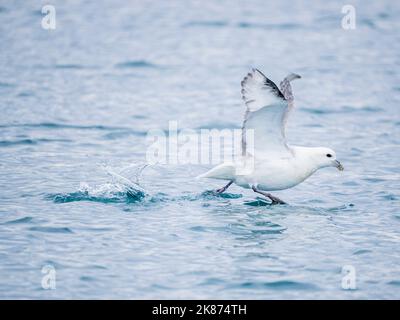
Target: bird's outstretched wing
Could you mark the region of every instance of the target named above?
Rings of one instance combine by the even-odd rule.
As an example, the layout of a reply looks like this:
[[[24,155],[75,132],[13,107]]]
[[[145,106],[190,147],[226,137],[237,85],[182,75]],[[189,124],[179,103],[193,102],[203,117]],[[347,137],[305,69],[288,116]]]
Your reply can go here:
[[[283,156],[290,155],[290,150],[286,143],[285,132],[285,124],[288,113],[293,105],[293,97],[290,84],[290,81],[301,76],[292,74],[285,78],[281,83],[281,90],[261,72],[256,69],[252,69],[252,71],[245,77],[241,83],[242,89],[242,97],[245,102],[247,108],[242,129],[242,154],[253,153],[248,142],[248,135],[254,132],[254,153],[259,154],[265,154],[278,153]]]

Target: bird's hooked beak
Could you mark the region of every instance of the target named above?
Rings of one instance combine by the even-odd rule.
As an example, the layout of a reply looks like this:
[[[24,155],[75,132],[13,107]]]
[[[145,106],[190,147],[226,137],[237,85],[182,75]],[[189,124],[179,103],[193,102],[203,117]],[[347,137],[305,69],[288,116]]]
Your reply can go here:
[[[343,165],[337,160],[334,161],[334,165],[339,171],[343,171],[344,169]]]

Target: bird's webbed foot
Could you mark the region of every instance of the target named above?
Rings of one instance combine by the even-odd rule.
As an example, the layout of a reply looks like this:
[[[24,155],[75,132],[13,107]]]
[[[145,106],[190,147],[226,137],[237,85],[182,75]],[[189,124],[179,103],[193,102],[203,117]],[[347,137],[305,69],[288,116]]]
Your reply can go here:
[[[273,196],[274,195],[269,194],[268,198],[272,201],[272,204],[285,204],[287,203],[277,197]]]

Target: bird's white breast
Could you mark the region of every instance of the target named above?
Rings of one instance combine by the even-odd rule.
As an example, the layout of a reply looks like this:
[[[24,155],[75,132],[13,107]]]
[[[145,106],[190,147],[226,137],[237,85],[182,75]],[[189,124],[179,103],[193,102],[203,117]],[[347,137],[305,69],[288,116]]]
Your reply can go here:
[[[313,173],[313,170],[302,162],[295,158],[282,158],[268,157],[270,158],[261,159],[254,162],[254,168],[251,173],[244,175],[237,175],[235,182],[238,185],[245,188],[250,188],[253,184],[260,190],[268,191],[281,190],[290,188],[302,182]]]

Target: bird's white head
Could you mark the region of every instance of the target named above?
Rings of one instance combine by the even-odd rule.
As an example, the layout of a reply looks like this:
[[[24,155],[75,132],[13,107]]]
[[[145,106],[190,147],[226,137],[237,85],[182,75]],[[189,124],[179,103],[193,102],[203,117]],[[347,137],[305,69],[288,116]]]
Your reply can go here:
[[[320,147],[318,148],[312,148],[310,155],[309,155],[312,159],[317,168],[318,169],[326,167],[335,167],[339,170],[343,172],[344,168],[340,162],[336,159],[336,152],[329,148]]]

